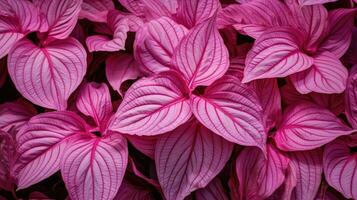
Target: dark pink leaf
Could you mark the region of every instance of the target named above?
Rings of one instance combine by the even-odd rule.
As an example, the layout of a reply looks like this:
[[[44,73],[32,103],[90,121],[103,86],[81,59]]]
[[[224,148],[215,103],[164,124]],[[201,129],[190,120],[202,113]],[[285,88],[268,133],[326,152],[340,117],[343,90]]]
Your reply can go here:
[[[267,31],[260,37],[256,40],[254,45],[247,55],[246,62],[246,66],[244,70],[244,77],[243,82],[245,83],[256,79],[271,78],[284,77],[308,69],[313,63],[313,58],[301,52],[302,45],[304,41],[302,36],[298,31],[291,28],[272,28]]]
[[[86,62],[86,52],[82,45],[76,40],[72,38],[54,41],[43,47],[38,47],[29,40],[25,39],[20,41],[14,46],[9,54],[8,61],[8,69],[10,76],[19,92],[33,103],[41,106],[47,108],[59,110],[65,110],[67,106],[67,100],[71,94],[78,86],[82,80],[85,74],[87,65]]]
[[[12,129],[16,131],[20,129],[30,118],[36,114],[36,111],[31,104],[24,102],[20,100],[20,101],[15,102],[11,102],[5,103],[0,105],[0,129],[6,132],[8,132]]]
[[[326,179],[330,186],[331,186],[344,195],[348,199],[352,198],[355,199],[357,198],[357,192],[355,189],[357,186],[357,176],[355,175],[357,172],[357,158],[355,152],[351,152],[351,148],[355,146],[357,140],[353,140],[354,144],[353,146],[349,146],[349,140],[353,138],[347,138],[343,139],[339,139],[332,143],[326,145],[324,152],[323,159],[324,167],[324,171]]]
[[[128,160],[128,152],[126,139],[118,134],[113,133],[103,138],[94,138],[89,135],[82,134],[72,138],[71,139],[61,162],[61,173],[70,197],[73,200],[80,200],[84,199],[88,200],[107,199],[112,199],[116,196],[123,179]]]
[[[205,188],[200,189],[195,192],[195,199],[198,200],[228,200],[228,197],[226,193],[219,177],[215,177]]]
[[[124,97],[123,101],[119,107],[109,126],[111,130],[132,135],[146,135],[148,136],[161,134],[174,129],[188,120],[191,116],[191,111],[187,94],[188,94],[188,90],[183,80],[177,75],[172,72],[166,72],[166,73],[147,78],[143,78],[135,82],[129,89]]]
[[[175,0],[141,0],[145,7],[145,10],[144,8],[146,18],[151,19],[153,19],[165,16],[175,18],[171,15],[174,14],[176,11],[177,5],[177,1]],[[173,4],[167,3],[171,1]],[[169,6],[175,6],[173,7],[169,8],[171,7]],[[166,1],[166,5],[165,3]]]
[[[221,7],[219,0],[183,0],[179,1],[178,6],[177,16],[180,22],[185,25],[185,26],[190,28],[206,20],[214,15]]]
[[[276,0],[253,0],[255,1],[250,1],[241,5],[236,4],[230,5],[225,8],[220,12],[219,11],[217,22],[219,27],[226,27],[232,25],[236,29],[242,33],[250,36],[256,39],[260,37],[264,31],[274,27],[286,26],[290,25],[292,17],[291,13],[289,12],[288,7],[281,2]]]
[[[268,144],[267,147],[267,152],[266,157],[258,148],[252,147],[248,147],[244,148],[237,158],[236,163],[236,172],[238,177],[239,183],[239,187],[240,195],[241,199],[264,199],[272,195],[274,191],[280,187],[284,181],[285,177],[285,171],[287,168],[289,162],[288,158],[272,145]]]
[[[342,57],[347,50],[351,42],[353,24],[356,13],[356,9],[337,9],[329,12],[328,19],[329,23],[328,28],[328,34],[321,46],[319,51],[328,51],[334,54],[338,58]]]
[[[131,135],[127,135],[126,137],[131,144],[138,150],[147,156],[153,159],[154,161],[155,147],[156,143],[158,138],[158,136],[141,136]]]
[[[111,56],[107,58],[106,63],[106,77],[112,88],[116,91],[122,96],[123,96],[123,91],[121,90],[121,86],[125,81],[129,80],[133,80],[138,78],[140,74],[139,70],[137,66],[137,63],[131,55],[125,54],[117,54]]]
[[[135,15],[140,17],[144,17],[145,13],[145,4],[141,1],[143,0],[118,0],[120,3],[122,5],[129,11]]]
[[[314,63],[312,67],[304,71],[291,75],[290,78],[295,87],[300,93],[305,94],[312,92],[325,93],[325,94],[340,93],[344,91],[346,87],[346,83],[348,75],[348,71],[335,55],[329,52],[325,51],[316,55],[314,58]]]
[[[249,146],[256,146],[265,151],[266,134],[264,129],[263,114],[259,100],[254,91],[245,85],[240,83],[238,79],[232,76],[226,75],[217,81],[206,89],[205,95],[201,96],[193,95],[191,101],[192,110],[197,119],[208,128],[217,134],[229,141],[239,144]]]
[[[79,14],[79,18],[86,18],[94,22],[105,22],[107,21],[107,17],[108,11],[113,10],[115,9],[114,4],[112,0],[83,0],[83,2],[81,6],[81,10]]]
[[[64,151],[68,148],[67,143],[68,139],[78,134],[86,133],[88,127],[84,121],[74,113],[66,111],[58,111],[56,112],[51,112],[37,115],[30,120],[20,131],[17,135],[16,140],[18,143],[18,148],[19,158],[16,164],[18,165],[16,169],[18,172],[18,189],[26,188],[50,176],[60,169],[60,162]]]
[[[288,107],[285,112],[281,123],[274,138],[277,145],[280,149],[287,151],[291,151],[308,150],[318,148],[340,136],[350,134],[354,131],[341,121],[331,112],[315,104],[303,102],[297,105]]]
[[[322,152],[318,149],[319,150],[307,151],[295,152],[291,153],[289,157],[291,161],[290,164],[295,175],[295,178],[292,179],[297,181],[293,184],[288,184],[291,186],[295,185],[292,191],[292,196],[288,199],[303,200],[313,200],[317,193],[321,182],[322,174]]]
[[[233,144],[218,136],[200,124],[196,121],[190,121],[170,133],[162,135],[158,141],[155,150],[155,162],[159,181],[166,199],[171,200],[182,200],[192,192],[200,188],[204,188],[222,169],[232,153]]]
[[[338,0],[300,0],[298,1],[301,6],[313,5],[318,4],[322,4],[331,2],[335,2]]]
[[[15,165],[17,155],[16,154],[16,142],[14,136],[16,132],[15,133],[13,129],[8,132],[7,132],[0,130],[0,153],[1,151],[0,158],[0,189],[2,189],[10,191],[13,189],[15,182],[16,184],[15,177],[13,171],[14,163]]]
[[[328,185],[327,183],[323,182],[322,182],[320,186],[320,188],[314,200],[338,200],[340,199],[339,196],[334,193]]]
[[[190,89],[193,89],[197,86],[208,86],[209,85],[219,78],[223,76],[228,69],[229,63],[228,51],[224,44],[222,39],[216,27],[215,19],[216,17],[214,16],[191,29],[189,33],[184,38],[176,49],[173,58],[173,64],[176,69],[181,72],[188,83]]]
[[[349,122],[351,123],[352,127],[357,128],[357,65],[354,65],[351,70],[348,78],[347,87],[345,93],[346,108],[345,113]]]
[[[82,0],[33,0],[34,4],[39,7],[41,12],[46,16],[48,24],[48,29],[46,35],[49,38],[64,39],[68,37],[71,33],[75,26],[77,22],[79,13],[81,9]]]
[[[150,74],[170,70],[171,66],[171,60],[175,49],[181,40],[187,33],[187,29],[183,26],[178,24],[169,18],[163,17],[158,19],[150,21],[143,26],[137,33],[134,45],[134,49],[135,57],[143,71]]]
[[[103,83],[99,84],[99,83],[92,82],[90,83],[84,83],[80,89],[77,98],[76,102],[76,106],[80,112],[82,112],[84,115],[92,117],[97,125],[101,131],[104,131],[106,127],[106,123],[110,116],[112,115],[113,109],[111,101],[111,97],[107,85]]]
[[[153,200],[157,199],[155,197],[150,190],[144,189],[133,184],[123,181],[114,200]]]

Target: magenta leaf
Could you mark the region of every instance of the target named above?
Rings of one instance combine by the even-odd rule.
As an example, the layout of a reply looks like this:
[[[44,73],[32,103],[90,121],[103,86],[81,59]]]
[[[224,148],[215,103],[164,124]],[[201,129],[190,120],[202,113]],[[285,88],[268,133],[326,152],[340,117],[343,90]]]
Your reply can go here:
[[[128,160],[128,152],[126,139],[118,134],[113,133],[102,138],[94,138],[89,135],[82,134],[72,138],[71,139],[61,162],[61,173],[70,197],[73,200],[80,200],[84,199],[88,200],[105,199],[113,199],[118,191],[124,176]]]
[[[134,45],[135,57],[143,71],[150,74],[157,73],[170,70],[171,66],[171,60],[175,49],[178,44],[188,31],[184,26],[178,24],[169,18],[165,17],[161,17],[161,18],[151,21],[145,24],[137,33]]]
[[[67,106],[67,100],[71,94],[78,86],[82,80],[85,74],[87,65],[86,62],[86,52],[82,45],[76,40],[72,38],[64,39],[51,42],[43,47],[38,47],[30,41],[26,39],[23,39],[14,46],[9,54],[8,63],[8,69],[10,76],[19,92],[26,98],[33,103],[46,108],[61,110],[65,110]]]
[[[141,1],[143,0],[118,0],[120,3],[122,5],[129,11],[135,15],[140,17],[144,17],[145,13],[145,4]]]
[[[349,122],[351,123],[352,127],[357,128],[357,73],[357,65],[354,65],[350,72],[350,74],[348,78],[347,87],[345,92],[346,110],[345,109],[346,116]]]
[[[214,83],[206,89],[206,94],[202,96],[193,95],[191,101],[192,110],[197,119],[208,128],[217,134],[229,141],[235,143],[248,146],[256,146],[265,151],[266,134],[264,128],[262,107],[261,109],[259,100],[254,91],[245,85],[240,83],[238,79],[232,76],[226,75]]]
[[[313,58],[301,52],[302,45],[304,41],[302,36],[298,31],[291,28],[272,28],[267,31],[260,37],[256,40],[254,45],[247,55],[246,62],[246,66],[244,70],[244,78],[242,82],[246,83],[256,79],[271,78],[284,77],[308,69],[313,63]]]
[[[290,182],[289,186],[295,186],[292,190],[292,196],[288,199],[305,200],[313,200],[317,193],[321,182],[323,168],[322,170],[322,153],[318,148],[318,150],[298,152],[292,152],[289,157],[291,161],[290,164],[294,174],[295,174],[295,178],[291,179],[296,183],[292,184]]]
[[[290,78],[295,87],[300,93],[305,94],[312,92],[324,93],[328,94],[337,93],[342,93],[346,87],[346,83],[348,75],[348,71],[335,55],[331,53],[326,51],[318,54],[314,58],[314,63],[311,68],[301,72],[291,75]]]
[[[49,38],[64,39],[68,37],[74,28],[77,22],[79,13],[81,9],[82,0],[33,0],[34,3],[46,17],[48,22],[48,29],[46,35]]]
[[[13,168],[16,161],[17,154],[16,149],[16,142],[14,136],[15,135],[14,130],[9,130],[11,131],[7,132],[0,130],[0,153],[1,151],[0,158],[0,189],[11,191],[15,182],[15,176],[13,172]]]
[[[17,166],[16,171],[18,171],[18,189],[24,189],[50,176],[60,169],[60,162],[64,151],[68,148],[67,143],[69,138],[73,137],[78,134],[86,133],[88,128],[84,120],[83,120],[74,113],[66,111],[57,111],[37,115],[30,120],[20,131],[16,136],[16,140],[18,143],[18,148],[19,158],[17,162]]]
[[[190,121],[170,133],[162,135],[157,142],[155,150],[155,157],[156,169],[159,181],[163,191],[165,198],[169,200],[173,199],[182,200],[193,191],[204,187],[221,171],[231,154],[233,146],[231,143],[218,136],[200,124],[196,121]]]
[[[160,18],[161,17],[165,16],[169,17],[173,17],[172,14],[174,14],[176,11],[177,5],[177,1],[175,0],[141,0],[145,7],[144,12],[145,10],[145,16],[150,19]]]
[[[107,17],[108,11],[113,10],[115,9],[114,4],[112,0],[83,0],[83,2],[81,6],[81,10],[79,14],[79,18],[86,18],[94,22],[104,22],[104,24],[107,20]]]
[[[108,81],[112,88],[118,92],[122,97],[123,95],[123,91],[121,90],[121,86],[125,81],[130,80],[134,80],[138,78],[140,74],[139,70],[137,66],[137,63],[131,55],[125,54],[116,54],[107,58],[106,63],[106,77]]]
[[[195,192],[195,199],[198,200],[228,200],[228,197],[226,193],[219,177],[215,177],[205,188],[200,189]]]
[[[228,69],[229,65],[228,51],[224,44],[222,39],[216,27],[215,20],[216,17],[214,16],[191,29],[188,34],[184,37],[179,45],[175,50],[173,60],[173,64],[176,69],[181,72],[188,83],[190,89],[194,89],[197,86],[207,86],[209,85],[219,78],[223,76]]]
[[[348,138],[343,139],[339,139],[330,144],[326,145],[324,152],[323,159],[324,167],[324,171],[326,179],[330,186],[334,188],[342,194],[349,199],[351,198],[356,199],[357,197],[357,192],[355,189],[357,186],[357,176],[355,175],[357,172],[357,161],[355,152],[351,152],[351,148],[356,145],[350,146],[348,144]],[[353,142],[356,143],[355,139]]]
[[[139,188],[137,185],[129,183],[128,182],[124,180],[119,189],[117,194],[114,199],[115,200],[153,200],[157,199],[155,197],[150,190],[146,190],[146,188]]]
[[[5,103],[0,105],[0,130],[2,130],[6,132],[13,130],[17,132],[24,124],[26,124],[29,119],[36,114],[36,111],[31,104],[24,102],[20,100],[20,101],[15,102],[11,102]]]
[[[276,143],[279,148],[285,151],[294,151],[315,149],[324,145],[330,142],[339,136],[351,134],[354,131],[346,125],[331,112],[315,104],[304,102],[295,106],[291,106],[287,108],[284,114],[282,122],[278,129],[274,138]]]
[[[244,148],[237,158],[236,163],[236,172],[238,177],[239,183],[239,188],[241,199],[264,199],[272,195],[275,190],[284,182],[285,176],[285,171],[287,168],[289,162],[288,158],[272,145],[268,144],[266,157],[258,148],[252,147],[248,147]]]
[[[300,0],[298,1],[301,6],[313,5],[318,4],[322,4],[331,2],[335,2],[338,0]]]
[[[130,135],[126,135],[127,140],[138,150],[147,156],[153,159],[154,161],[155,147],[158,137],[159,136],[142,136]]]
[[[181,80],[179,76],[172,72],[166,72],[166,73],[147,78],[143,78],[134,83],[129,89],[124,97],[123,101],[119,107],[109,126],[109,129],[115,131],[132,135],[146,135],[148,136],[161,134],[174,129],[188,120],[191,115],[191,111],[189,103],[187,86],[185,86],[184,80]]]
[[[183,1],[179,1],[178,6],[177,16],[180,22],[189,28],[193,27],[198,24],[206,20],[214,15],[221,7],[219,0],[181,0]]]
[[[106,123],[112,115],[113,109],[110,95],[109,90],[106,84],[102,83],[103,84],[92,82],[90,83],[84,83],[79,91],[76,102],[76,106],[80,112],[82,112],[84,115],[92,117],[97,125],[101,131],[104,131],[106,127]]]
[[[226,27],[232,25],[236,29],[242,33],[250,36],[256,39],[260,37],[264,31],[274,27],[289,26],[291,23],[292,16],[287,6],[283,3],[279,1],[275,0],[253,0],[246,3],[240,5],[236,4],[230,5],[226,7],[220,12],[219,11],[217,22],[219,27]]]
[[[330,12],[328,16],[329,23],[328,27],[329,29],[329,33],[320,47],[320,51],[328,51],[334,54],[338,58],[342,57],[345,52],[346,52],[348,48],[351,43],[353,24],[356,13],[356,9],[337,9]]]

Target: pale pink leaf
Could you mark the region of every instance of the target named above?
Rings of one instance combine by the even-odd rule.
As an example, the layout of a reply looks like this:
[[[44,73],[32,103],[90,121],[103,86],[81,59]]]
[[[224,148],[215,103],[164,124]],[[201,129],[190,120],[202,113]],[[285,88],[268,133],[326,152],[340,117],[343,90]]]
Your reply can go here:
[[[81,9],[82,0],[33,0],[34,3],[46,17],[48,24],[48,29],[46,34],[47,38],[65,39],[70,35],[75,26],[77,22],[79,13]]]
[[[337,9],[330,12],[328,18],[329,23],[328,30],[328,34],[324,41],[320,47],[320,51],[328,51],[334,54],[338,58],[342,57],[347,50],[351,42],[352,36],[352,31],[354,23],[354,19],[356,14],[356,9]]]
[[[77,98],[76,102],[76,106],[80,112],[82,112],[84,115],[92,117],[97,125],[101,131],[104,131],[106,127],[106,123],[110,116],[112,115],[113,109],[111,101],[111,97],[107,85],[103,83],[99,84],[99,83],[92,82],[90,83],[84,83],[80,89]]]
[[[345,96],[346,106],[345,113],[349,122],[351,123],[352,127],[357,128],[357,65],[354,65],[351,70],[348,78],[346,91],[345,92]]]
[[[323,166],[322,165],[322,153],[319,148],[318,150],[308,151],[292,152],[289,157],[291,161],[290,164],[295,175],[295,186],[292,192],[292,196],[288,199],[303,200],[314,200],[315,197],[319,189],[322,177]],[[293,184],[289,184],[292,186]]]
[[[133,80],[137,79],[140,75],[139,69],[138,68],[137,63],[131,55],[125,54],[117,54],[111,56],[106,59],[106,77],[108,81],[112,88],[116,91],[122,96],[123,96],[123,91],[121,90],[121,86],[125,81],[129,80]]]
[[[198,200],[228,200],[228,197],[226,193],[219,177],[217,177],[211,181],[205,188],[200,189],[195,192],[195,199]]]
[[[348,71],[335,55],[329,52],[325,51],[316,55],[312,67],[304,71],[296,73],[291,75],[290,78],[295,87],[300,93],[305,94],[312,92],[325,93],[325,94],[342,93],[345,89],[348,75]]]
[[[180,22],[189,28],[193,27],[198,24],[206,20],[214,15],[221,7],[219,0],[183,0],[179,1],[178,6],[177,16]]]
[[[284,181],[285,177],[285,172],[287,168],[289,162],[288,158],[272,145],[268,144],[267,147],[267,152],[266,157],[258,148],[252,147],[248,147],[244,148],[237,158],[236,163],[236,172],[238,177],[239,183],[239,187],[240,195],[241,199],[264,199],[272,195],[274,191],[280,187]]]
[[[276,144],[282,150],[288,151],[311,150],[322,146],[330,142],[339,136],[351,134],[353,131],[339,119],[330,111],[319,106],[318,105],[306,102],[303,102],[297,105],[288,107],[285,112],[281,123],[274,137]]]
[[[331,2],[335,2],[338,0],[300,0],[298,1],[301,6],[313,5],[318,4],[322,4]]]
[[[240,5],[236,4],[230,5],[226,7],[220,12],[218,13],[218,17],[217,22],[219,27],[225,27],[233,25],[233,27],[242,33],[250,36],[256,39],[260,37],[264,31],[274,27],[289,26],[291,23],[292,16],[288,9],[288,7],[281,2],[276,0],[254,0]]]
[[[26,124],[29,119],[36,114],[36,111],[31,104],[20,101],[16,102],[8,102],[0,105],[0,129],[6,132],[10,131],[12,129],[16,131],[20,129],[24,124]]]
[[[324,167],[324,171],[326,179],[330,186],[334,188],[342,194],[349,199],[351,198],[356,199],[357,197],[357,192],[355,189],[357,186],[357,158],[355,152],[351,152],[351,148],[356,145],[350,146],[349,145],[349,138],[339,139],[330,144],[326,145],[324,152],[323,159]]]
[[[265,151],[266,133],[265,135],[264,125],[262,117],[263,113],[259,100],[254,91],[245,85],[240,83],[238,79],[232,76],[226,75],[207,88],[203,96],[199,96],[193,95],[191,99],[191,104],[193,112],[197,119],[208,128],[214,132],[227,140],[241,145],[252,146],[256,146]]]
[[[209,85],[219,78],[223,76],[228,69],[229,63],[228,51],[217,29],[214,16],[191,29],[189,33],[183,38],[181,42],[175,50],[173,60],[173,64],[176,69],[181,72],[188,83],[190,89],[193,89],[197,86],[207,86]]]
[[[101,138],[94,138],[89,135],[78,135],[69,141],[70,144],[67,148],[63,156],[61,163],[61,173],[70,197],[73,200],[82,200],[113,199],[116,195],[122,182],[125,172],[128,160],[128,152],[126,139],[118,134],[114,133]]]
[[[178,24],[169,18],[163,17],[158,19],[150,21],[143,26],[137,33],[134,45],[134,53],[135,57],[143,71],[147,73],[158,73],[164,71],[170,70],[171,66],[171,60],[175,49],[178,44],[188,31],[184,26]]]
[[[248,53],[246,60],[246,66],[244,70],[244,77],[242,82],[245,83],[256,79],[271,78],[284,77],[308,69],[313,63],[313,58],[305,54],[301,51],[303,40],[302,36],[298,31],[291,28],[272,28],[267,31],[260,37],[256,40],[254,45]]]
[[[113,10],[115,9],[114,4],[112,0],[83,0],[83,2],[81,6],[81,10],[79,14],[79,18],[86,18],[94,22],[106,22],[107,20],[107,15],[109,10]]]
[[[127,135],[126,137],[131,144],[138,150],[147,156],[153,159],[154,161],[155,147],[156,143],[158,138],[158,136],[141,136],[131,135]]]
[[[57,111],[37,115],[30,120],[20,131],[17,135],[16,140],[18,143],[18,148],[19,158],[17,161],[17,166],[16,171],[18,171],[18,189],[24,189],[50,176],[60,169],[60,162],[65,149],[68,147],[67,144],[68,139],[78,134],[86,133],[88,127],[84,121],[74,113],[66,111]]]
[[[191,111],[187,94],[188,94],[188,90],[185,85],[184,80],[181,80],[180,77],[172,72],[164,72],[166,73],[146,78],[143,78],[135,82],[129,89],[124,97],[123,101],[119,107],[109,126],[111,130],[132,135],[146,135],[148,136],[161,134],[174,129],[188,120],[191,116]]]
[[[155,150],[155,157],[156,169],[159,181],[166,199],[171,200],[182,200],[192,192],[200,188],[204,188],[222,169],[229,158],[233,148],[233,144],[218,136],[200,124],[196,121],[190,121],[170,133],[162,135],[158,141]]]
[[[22,40],[16,44],[9,54],[8,61],[8,69],[10,76],[19,92],[33,103],[47,108],[59,110],[65,110],[67,106],[67,100],[71,94],[78,86],[82,80],[85,74],[87,65],[86,62],[86,52],[82,45],[76,40],[72,38],[68,38],[64,40],[57,40],[50,43],[43,47],[38,47],[29,40],[26,39]]]

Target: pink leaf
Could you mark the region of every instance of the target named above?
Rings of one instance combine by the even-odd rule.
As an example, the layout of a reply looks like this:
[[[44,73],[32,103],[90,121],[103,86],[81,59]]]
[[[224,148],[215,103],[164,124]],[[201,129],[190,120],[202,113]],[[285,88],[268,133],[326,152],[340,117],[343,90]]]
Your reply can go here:
[[[64,39],[68,37],[74,28],[77,22],[79,13],[81,9],[82,0],[33,0],[35,5],[40,8],[41,12],[43,12],[47,19],[48,23],[48,29],[46,35],[49,38]]]
[[[338,0],[299,0],[299,4],[302,6],[313,5],[318,4],[322,4],[331,2],[335,2]]]
[[[78,134],[86,133],[87,129],[86,123],[78,116],[74,113],[66,111],[59,111],[55,112],[51,112],[38,115],[32,118],[20,131],[17,136],[19,158],[17,162],[17,167],[16,171],[19,171],[18,178],[18,189],[24,189],[50,176],[60,169],[60,163],[64,150],[68,148],[67,143],[68,139]]]
[[[169,200],[173,199],[182,200],[192,192],[200,188],[204,188],[222,169],[229,158],[232,151],[233,145],[209,130],[195,121],[190,121],[170,133],[161,136],[157,143],[155,151],[155,161],[158,178],[164,194],[165,198]]]
[[[337,9],[330,12],[328,17],[329,23],[329,33],[320,48],[320,51],[328,51],[334,54],[338,58],[342,57],[347,50],[351,42],[354,18],[356,14],[356,9]]]
[[[348,78],[347,87],[345,93],[346,109],[345,111],[348,121],[351,123],[352,127],[357,128],[357,73],[357,65],[354,65],[350,72],[350,74]]]
[[[283,77],[308,69],[313,63],[313,58],[301,52],[303,41],[302,35],[296,30],[294,31],[289,28],[272,28],[267,31],[260,37],[256,40],[254,45],[247,55],[246,62],[246,66],[244,70],[244,78],[242,82],[245,83],[256,79],[271,78]]]
[[[215,177],[205,188],[200,189],[195,192],[195,199],[198,200],[228,200],[228,197],[226,193],[219,177]]]
[[[219,78],[223,76],[228,69],[229,65],[228,51],[224,44],[222,39],[216,27],[215,20],[216,17],[214,16],[191,29],[189,33],[184,38],[176,49],[173,58],[173,64],[182,74],[187,81],[190,89],[192,89],[199,85],[203,86],[207,86],[209,85]]]
[[[47,108],[59,110],[65,110],[67,106],[67,100],[73,91],[77,88],[85,74],[87,65],[86,62],[86,52],[82,45],[76,40],[72,38],[54,41],[43,47],[38,47],[30,41],[25,39],[16,44],[9,54],[8,63],[8,69],[10,76],[19,92],[33,103]]]
[[[326,179],[330,186],[331,186],[344,195],[348,199],[352,198],[355,199],[357,198],[357,191],[355,190],[357,183],[357,175],[356,177],[357,169],[357,158],[355,152],[351,152],[351,148],[356,145],[350,146],[348,144],[348,138],[344,139],[339,139],[332,143],[326,145],[324,152],[323,159],[324,167],[324,171]]]
[[[101,84],[93,82],[89,83],[84,83],[79,92],[77,98],[76,102],[76,106],[80,112],[82,112],[84,115],[92,117],[97,125],[101,131],[104,131],[106,127],[106,123],[113,111],[113,109],[111,101],[111,97],[107,85],[103,83]]]
[[[140,73],[138,69],[137,64],[132,56],[125,54],[117,54],[111,56],[107,58],[106,63],[106,77],[108,81],[114,90],[116,90],[122,97],[123,95],[123,91],[121,90],[121,86],[124,81],[137,79],[139,77]]]
[[[8,190],[10,191],[12,190],[15,183],[15,179],[14,174],[12,169],[13,169],[16,159],[17,155],[16,154],[16,142],[13,136],[14,134],[13,130],[10,130],[9,133],[4,131],[0,130],[0,153],[1,151],[0,158],[0,189]]]
[[[177,16],[180,22],[185,25],[185,26],[190,28],[206,20],[214,15],[221,7],[219,0],[181,0],[183,1],[179,1],[178,7],[178,11]]]
[[[320,186],[320,188],[314,200],[338,200],[340,199],[338,195],[333,191],[331,191],[331,189],[328,185],[327,183],[323,182],[322,182]]]
[[[118,134],[114,133],[102,138],[94,138],[88,135],[83,134],[73,138],[69,141],[70,145],[65,152],[61,164],[61,173],[70,197],[73,200],[80,200],[84,199],[88,200],[105,199],[113,199],[118,191],[124,176],[128,160],[128,152],[126,139]]]
[[[137,185],[131,184],[125,181],[123,181],[114,200],[154,200],[156,199],[154,195],[153,196],[152,191],[145,189],[137,187]]]
[[[208,128],[217,134],[229,141],[239,144],[249,146],[256,146],[265,151],[266,134],[265,134],[262,116],[263,115],[259,100],[254,91],[247,87],[246,85],[239,83],[239,80],[232,76],[227,75],[217,81],[206,89],[205,95],[201,96],[193,95],[191,101],[192,110],[197,119]]]
[[[13,128],[16,132],[25,124],[26,124],[29,119],[36,114],[36,111],[31,104],[20,101],[16,102],[11,102],[5,103],[0,105],[0,129],[6,132],[10,131]]]
[[[171,61],[173,54],[174,50],[181,40],[187,33],[187,29],[183,26],[176,23],[169,18],[163,17],[158,19],[150,21],[143,26],[137,33],[134,45],[134,49],[135,57],[141,66],[142,70],[148,73],[158,73],[164,71],[170,70],[171,66]]]
[[[109,126],[111,130],[132,135],[146,135],[148,136],[161,134],[174,129],[188,120],[191,115],[191,111],[187,95],[188,91],[183,80],[181,80],[179,76],[171,72],[167,72],[167,73],[141,79],[136,82],[130,87]]]
[[[147,156],[153,159],[154,161],[155,147],[156,143],[158,138],[158,136],[141,136],[131,135],[127,135],[126,137],[133,146],[138,150]]]
[[[284,114],[282,122],[278,129],[274,138],[277,145],[280,149],[287,151],[291,151],[308,150],[318,148],[340,136],[353,133],[352,129],[343,123],[331,112],[317,105],[308,102],[304,102],[295,106],[291,106],[287,108]]]
[[[111,39],[110,37],[103,35],[97,35],[91,36],[86,39],[86,43],[89,51],[91,52],[96,51],[107,51],[112,52],[122,50],[126,49],[125,48],[125,42],[127,37],[127,33],[129,30],[128,18],[123,17],[116,12],[112,11],[108,13],[107,22],[113,33],[113,35]]]
[[[314,63],[311,68],[301,72],[291,75],[290,78],[295,87],[300,93],[305,94],[312,92],[324,93],[328,94],[337,93],[341,93],[345,90],[348,73],[347,69],[343,65],[335,55],[327,51],[317,54],[314,59]]]
[[[79,14],[79,18],[86,18],[94,22],[106,22],[107,20],[107,15],[109,10],[113,10],[115,9],[114,4],[112,0],[83,0],[83,2],[81,6],[81,10]]]
[[[286,156],[279,152],[280,151],[271,145],[267,145],[267,153],[266,157],[258,148],[252,147],[248,147],[244,148],[237,158],[236,163],[236,172],[238,177],[239,183],[239,188],[241,199],[264,199],[272,195],[275,190],[279,188],[282,184],[285,178],[285,171],[288,165],[289,160]]]
[[[236,4],[230,5],[225,8],[220,12],[219,11],[217,22],[219,27],[226,27],[232,25],[235,29],[256,39],[260,37],[264,31],[274,27],[289,26],[291,23],[292,16],[288,9],[288,7],[281,2],[276,0],[253,0],[255,1],[250,1],[241,5]]]
[[[120,3],[122,5],[129,11],[137,16],[142,17],[145,15],[145,4],[141,1],[143,0],[118,0]]]
[[[176,0],[141,0],[145,6],[145,16],[149,19],[153,19],[165,16],[170,17],[172,17],[172,12],[176,12],[177,2]],[[170,1],[175,3],[171,4],[171,6],[174,6],[176,7],[174,8],[165,7],[168,6],[170,6]],[[165,5],[164,1],[165,3],[166,1],[167,5]],[[173,9],[175,10],[170,10]]]
[[[317,193],[321,182],[322,174],[322,152],[319,150],[310,151],[296,152],[291,153],[289,157],[291,161],[291,165],[292,169],[296,175],[296,179],[295,186],[292,192],[292,196],[288,199],[303,200],[313,200]]]

